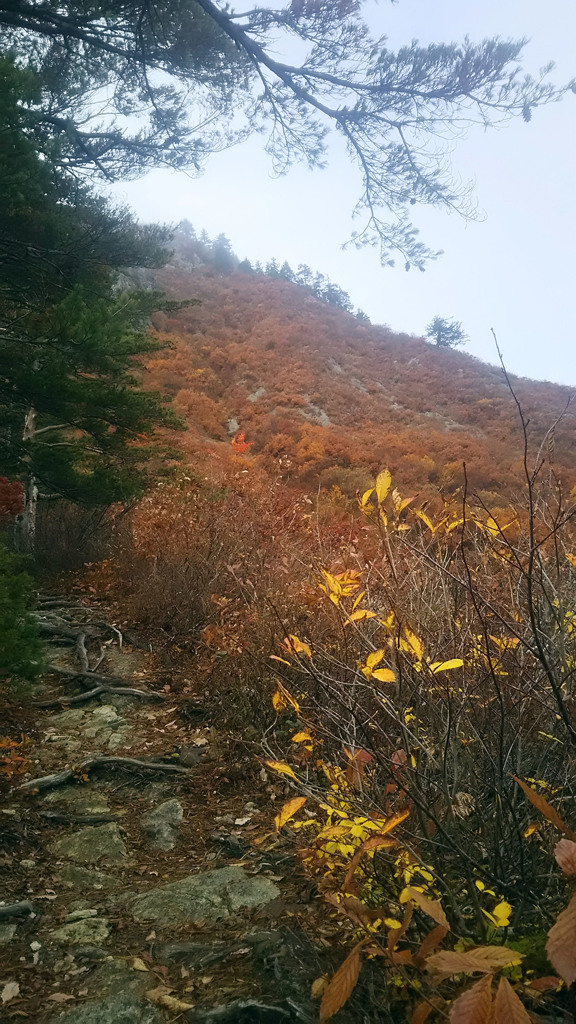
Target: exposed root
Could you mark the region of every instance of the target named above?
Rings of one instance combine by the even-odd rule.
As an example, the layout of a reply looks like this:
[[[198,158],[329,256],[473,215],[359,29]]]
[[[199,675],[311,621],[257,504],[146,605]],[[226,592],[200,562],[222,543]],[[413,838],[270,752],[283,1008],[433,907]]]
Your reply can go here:
[[[130,758],[110,756],[93,756],[80,761],[72,768],[46,776],[31,780],[18,786],[14,792],[33,795],[41,791],[61,785],[90,771],[94,768],[103,766],[124,768],[135,770],[159,771],[185,775],[189,777],[195,774],[192,770],[177,765],[165,764],[160,762],[146,761]]]
[[[65,707],[77,705],[84,703],[92,698],[104,693],[108,693],[118,695],[139,697],[145,699],[162,701],[166,699],[165,695],[151,691],[147,691],[134,688],[119,686],[115,686],[100,684],[93,689],[84,693],[71,697],[63,697],[50,700],[32,702],[32,706],[39,708]]]
[[[100,813],[102,814],[87,814],[83,815],[51,811],[39,811],[40,815],[51,822],[63,824],[90,824],[116,822],[120,820],[120,816],[112,814]]]

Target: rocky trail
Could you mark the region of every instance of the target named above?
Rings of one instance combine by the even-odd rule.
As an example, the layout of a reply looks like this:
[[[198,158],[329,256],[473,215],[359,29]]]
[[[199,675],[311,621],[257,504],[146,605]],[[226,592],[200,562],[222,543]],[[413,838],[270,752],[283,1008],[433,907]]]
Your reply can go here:
[[[311,984],[326,968],[315,922],[319,907],[309,881],[300,875],[290,846],[274,833],[274,798],[284,799],[284,785],[269,778],[256,757],[256,745],[225,733],[207,693],[196,693],[190,679],[173,688],[170,671],[145,640],[107,621],[108,609],[64,596],[40,599],[39,621],[50,644],[51,672],[33,687],[31,739],[19,752],[24,758],[3,793],[0,826],[0,1021],[70,1024],[162,1024],[171,1020],[215,1024],[270,1024],[317,1020],[317,1007],[310,999]]]

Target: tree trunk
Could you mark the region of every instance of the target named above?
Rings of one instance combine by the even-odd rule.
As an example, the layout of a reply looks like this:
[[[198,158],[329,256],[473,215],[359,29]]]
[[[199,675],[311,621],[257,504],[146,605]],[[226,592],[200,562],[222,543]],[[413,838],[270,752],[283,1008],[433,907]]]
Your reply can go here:
[[[35,548],[36,525],[38,498],[38,488],[34,475],[30,470],[26,481],[24,499],[24,507],[22,513],[17,516],[15,526],[15,548],[20,553],[34,556]],[[31,406],[26,416],[23,434],[23,441],[30,441],[34,439],[36,431],[36,410]]]

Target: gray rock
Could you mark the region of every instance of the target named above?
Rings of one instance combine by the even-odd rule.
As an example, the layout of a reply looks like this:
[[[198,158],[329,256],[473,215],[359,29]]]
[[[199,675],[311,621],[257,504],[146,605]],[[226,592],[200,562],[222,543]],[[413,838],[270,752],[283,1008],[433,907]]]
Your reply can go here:
[[[173,927],[206,919],[215,920],[231,915],[242,908],[261,906],[280,896],[279,889],[269,879],[258,876],[249,876],[241,866],[234,865],[187,877],[148,891],[130,900],[129,907],[136,920],[157,922],[160,926]]]
[[[10,924],[4,923],[0,925],[0,944],[8,944],[13,938],[16,932],[17,928],[17,924]]]
[[[109,823],[99,826],[89,826],[80,830],[53,843],[49,847],[50,851],[59,857],[65,857],[80,863],[93,864],[117,865],[122,866],[127,863],[127,852],[117,823]]]
[[[59,1024],[162,1024],[164,1018],[156,1008],[131,993],[118,992],[101,999],[67,1011],[58,1017]]]
[[[73,921],[51,932],[50,936],[53,940],[67,944],[90,945],[97,945],[103,942],[108,938],[111,929],[108,920],[104,918],[91,918]]]
[[[159,850],[168,851],[175,847],[177,835],[177,829],[183,817],[183,809],[181,803],[176,799],[171,799],[163,803],[145,815],[141,821],[141,829],[149,839],[152,847]]]
[[[87,909],[81,908],[72,911],[66,915],[65,922],[67,924],[75,921],[84,920],[97,917],[98,913],[97,909],[85,908]]]
[[[282,1024],[295,1020],[289,1009],[279,1006],[269,1005],[253,999],[244,1000],[236,1000],[226,1005],[213,1007],[208,1009],[199,1009],[191,1011],[187,1015],[187,1020],[192,1024]]]
[[[110,890],[117,889],[122,883],[120,879],[105,873],[94,870],[66,864],[59,869],[59,877],[71,886],[75,888],[84,889],[84,888]]]
[[[44,798],[44,802],[51,805],[55,805],[59,808],[64,807],[72,813],[79,814],[100,813],[110,810],[106,793],[90,784],[85,785],[67,786],[47,794]]]

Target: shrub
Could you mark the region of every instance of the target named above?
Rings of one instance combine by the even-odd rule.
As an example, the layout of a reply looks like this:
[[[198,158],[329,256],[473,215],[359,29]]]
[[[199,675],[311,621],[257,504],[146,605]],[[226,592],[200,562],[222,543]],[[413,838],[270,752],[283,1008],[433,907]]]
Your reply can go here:
[[[9,679],[13,677],[24,679],[32,679],[38,675],[43,665],[43,650],[30,609],[32,599],[33,581],[23,569],[23,560],[9,552],[6,548],[0,546],[0,679]]]

